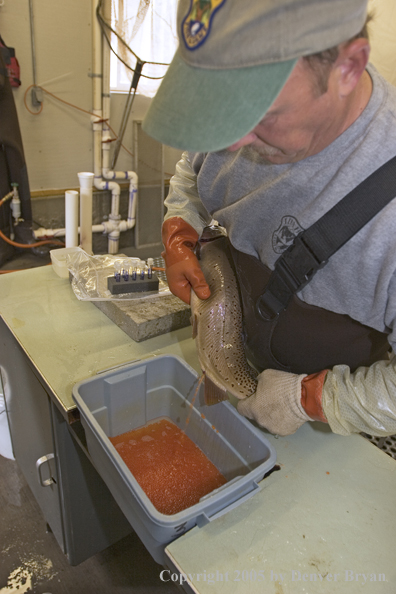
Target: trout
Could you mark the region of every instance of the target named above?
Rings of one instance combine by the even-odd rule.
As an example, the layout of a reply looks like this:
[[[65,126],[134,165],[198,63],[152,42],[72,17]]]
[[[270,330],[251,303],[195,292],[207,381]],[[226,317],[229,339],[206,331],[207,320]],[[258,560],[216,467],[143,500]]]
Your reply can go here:
[[[206,242],[200,241],[198,255],[202,270],[211,292],[210,298],[203,300],[199,299],[191,290],[191,305],[193,334],[196,344],[200,365],[205,376],[205,403],[209,405],[228,399],[228,393],[241,400],[255,393],[257,386],[257,373],[248,363],[245,356],[242,329],[242,315],[238,285],[231,261],[231,256],[228,246],[228,239],[221,235],[217,238]]]

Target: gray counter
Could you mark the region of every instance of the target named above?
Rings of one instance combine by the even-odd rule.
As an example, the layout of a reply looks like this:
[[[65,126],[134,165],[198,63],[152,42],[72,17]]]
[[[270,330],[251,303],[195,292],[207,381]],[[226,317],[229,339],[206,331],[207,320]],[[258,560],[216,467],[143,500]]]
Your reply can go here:
[[[305,424],[295,435],[282,439],[267,435],[276,448],[280,468],[261,482],[261,491],[248,501],[203,528],[195,528],[168,546],[169,567],[162,574],[162,580],[182,580],[184,589],[205,594],[211,592],[264,592],[269,594],[330,593],[370,593],[393,594],[396,590],[396,571],[393,548],[396,531],[394,496],[396,488],[396,462],[360,436],[344,437],[333,435],[322,423]],[[199,372],[199,368],[190,327],[139,343],[134,342],[91,303],[77,301],[68,282],[57,277],[49,267],[0,276],[0,315],[15,342],[65,424],[71,427],[77,417],[71,394],[72,387],[76,382],[119,364],[157,354],[168,353],[180,356]],[[58,471],[65,457],[62,451],[72,447],[67,439],[59,447]],[[180,578],[176,571],[189,576]]]
[[[396,530],[395,506],[396,462],[361,436],[343,437],[337,436],[324,429],[323,425],[314,423],[304,425],[296,434],[287,438],[268,437],[277,450],[277,458],[281,468],[261,482],[262,491],[236,509],[201,530],[196,528],[168,546],[168,553],[174,564],[182,573],[191,574],[193,586],[202,594],[211,592],[232,594],[246,592],[272,594],[319,594],[330,593],[345,594],[370,593],[393,594],[396,590],[396,571],[394,553]]]
[[[138,343],[131,339],[90,302],[78,301],[71,288],[69,281],[61,279],[53,272],[52,267],[48,266],[0,276],[0,315],[49,387],[61,410],[66,415],[76,408],[72,398],[72,387],[76,382],[94,375],[99,371],[113,366],[158,353],[166,353],[178,355],[188,360],[191,366],[199,370],[194,344],[191,338],[191,327],[185,328]]]

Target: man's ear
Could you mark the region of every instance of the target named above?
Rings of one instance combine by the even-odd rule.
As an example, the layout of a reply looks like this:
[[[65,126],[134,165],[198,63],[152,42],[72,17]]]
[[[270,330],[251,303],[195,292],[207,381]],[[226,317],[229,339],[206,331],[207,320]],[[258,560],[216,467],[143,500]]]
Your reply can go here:
[[[334,66],[337,73],[339,91],[341,96],[347,96],[353,91],[360,79],[365,69],[369,59],[370,47],[369,41],[363,38],[359,38],[351,42],[340,45],[339,54]]]

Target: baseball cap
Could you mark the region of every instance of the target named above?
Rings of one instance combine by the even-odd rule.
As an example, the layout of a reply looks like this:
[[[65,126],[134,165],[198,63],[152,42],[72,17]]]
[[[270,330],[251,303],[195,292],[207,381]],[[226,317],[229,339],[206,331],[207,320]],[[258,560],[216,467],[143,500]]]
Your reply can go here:
[[[287,80],[299,57],[316,53],[333,47],[356,35],[364,27],[368,0],[179,0],[177,19],[179,46],[143,121],[143,131],[162,143],[179,149],[203,152],[221,150],[231,145],[248,133],[257,125],[276,98]]]

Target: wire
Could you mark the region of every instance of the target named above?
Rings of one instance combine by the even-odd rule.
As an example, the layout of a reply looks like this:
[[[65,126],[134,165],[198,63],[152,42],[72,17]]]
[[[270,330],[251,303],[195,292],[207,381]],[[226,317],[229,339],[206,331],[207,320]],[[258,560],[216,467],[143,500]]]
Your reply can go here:
[[[130,66],[115,50],[112,45],[110,40],[104,29],[102,28],[103,34],[109,47],[112,52],[121,63],[129,70],[133,73],[135,73],[135,69]],[[141,76],[147,79],[154,80],[158,80],[163,79],[164,75],[156,77],[147,75],[142,73]],[[165,63],[141,62],[144,64],[147,64],[164,66],[168,66],[170,65],[167,63]],[[121,38],[120,39],[128,50],[132,51]],[[115,31],[114,33],[119,37],[119,36]],[[136,61],[139,61],[138,57]]]
[[[37,115],[42,112],[43,102],[39,111],[31,111],[27,104],[26,99],[27,94],[29,90],[33,87],[40,89],[47,94],[51,96],[57,100],[71,107],[89,115],[94,116],[95,114],[68,102],[58,97],[49,91],[39,85],[35,85],[31,84],[26,90],[24,94],[24,103],[27,110],[33,115]]]
[[[80,111],[96,118],[95,122],[100,123],[105,122],[111,132],[114,134],[115,138],[107,140],[106,142],[113,142],[118,139],[117,134],[107,121],[109,120],[100,120],[97,115],[92,112],[86,110],[64,100],[60,98],[43,87],[36,85],[30,85],[26,90],[24,96],[24,103],[27,110],[33,115],[38,115],[42,112],[43,105],[42,103],[40,110],[36,112],[30,110],[27,104],[26,98],[29,91],[32,87],[38,88],[58,101]],[[151,166],[147,163],[141,159],[138,160],[143,163],[148,167],[154,171],[160,172],[159,170]],[[120,146],[132,157],[135,155],[123,144]],[[164,172],[165,175],[172,177],[174,174],[172,173]],[[4,200],[8,197],[4,197],[3,200]]]
[[[153,62],[142,61],[119,34],[109,25],[100,12],[103,4],[102,0],[99,0],[96,10],[97,17],[104,36],[111,50],[124,65],[136,75],[132,81],[124,112],[124,116],[128,114],[126,118],[125,125],[121,127],[119,136],[110,125],[107,119],[99,119],[96,114],[60,98],[43,87],[35,84],[30,85],[26,90],[23,98],[25,107],[31,115],[38,115],[43,111],[43,101],[37,111],[32,111],[27,104],[27,94],[32,87],[39,89],[56,100],[83,113],[95,118],[95,123],[106,123],[106,124],[115,137],[102,142],[110,143],[111,142],[116,142],[116,146],[113,157],[112,168],[114,169],[121,146],[132,158],[134,155],[122,142],[128,117],[134,101],[136,93],[137,82],[140,76],[154,80],[162,79],[164,77],[151,77],[143,74],[142,69],[145,64],[169,66],[169,63]],[[135,70],[128,65],[114,50],[106,33],[105,27],[115,34],[123,44],[133,55],[137,59],[137,64]],[[159,171],[140,159],[139,160],[155,171]],[[171,177],[173,175],[164,171],[164,174]],[[134,92],[131,94],[132,88]],[[134,83],[136,76],[136,83]]]
[[[136,54],[122,37],[105,19],[101,13],[101,9],[103,4],[103,0],[99,0],[96,11],[96,14],[103,33],[106,40],[111,50],[120,62],[121,61],[124,65],[124,66],[133,72],[136,71],[124,61],[116,52],[112,46],[109,38],[105,30],[105,27],[114,34],[129,52],[133,55],[136,60],[144,65],[147,64],[158,66],[169,66],[169,63],[155,62],[141,60],[137,54]],[[165,76],[154,77],[146,75],[142,73],[141,76],[153,80],[160,80]]]
[[[117,135],[113,128],[109,125],[108,120],[99,119],[96,114],[93,113],[67,101],[57,96],[46,89],[38,85],[30,85],[26,90],[24,94],[24,104],[29,113],[33,115],[39,115],[43,108],[43,103],[38,111],[33,111],[28,107],[26,98],[29,91],[32,87],[40,89],[45,93],[49,95],[58,101],[66,105],[84,113],[97,118],[94,123],[103,123],[105,122],[108,127],[115,136],[116,138],[109,140],[105,142],[112,142],[117,139]],[[131,156],[133,157],[133,154],[125,145],[121,144],[122,148]]]

